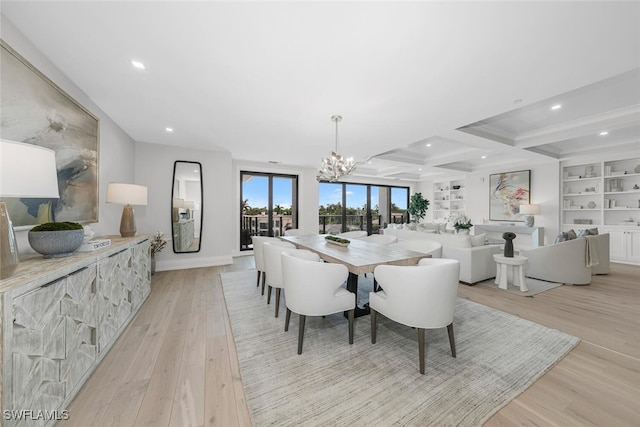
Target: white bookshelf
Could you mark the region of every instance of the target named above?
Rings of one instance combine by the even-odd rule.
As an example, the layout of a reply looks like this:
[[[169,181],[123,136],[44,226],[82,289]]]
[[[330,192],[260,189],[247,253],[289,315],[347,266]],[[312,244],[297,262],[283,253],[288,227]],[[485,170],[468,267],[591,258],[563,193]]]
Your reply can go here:
[[[434,222],[448,218],[453,213],[464,212],[465,208],[465,191],[466,183],[464,179],[459,179],[455,180],[448,180],[436,182],[434,183],[433,192],[434,195],[432,204],[433,208],[433,216]]]

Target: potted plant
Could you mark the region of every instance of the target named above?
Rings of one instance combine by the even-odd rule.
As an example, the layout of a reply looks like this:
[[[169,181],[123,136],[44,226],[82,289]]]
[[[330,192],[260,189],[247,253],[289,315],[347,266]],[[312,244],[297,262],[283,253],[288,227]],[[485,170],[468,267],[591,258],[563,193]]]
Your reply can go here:
[[[468,234],[470,229],[473,225],[468,217],[463,213],[458,213],[453,219],[453,226],[456,230],[457,233],[462,234]]]
[[[413,221],[416,226],[418,222],[425,217],[426,212],[430,203],[429,201],[423,198],[422,194],[418,192],[419,193],[415,193],[411,196],[408,209],[408,213],[413,217]]]
[[[156,264],[155,255],[161,252],[167,244],[168,240],[163,237],[163,231],[158,230],[151,240],[151,246],[150,244],[151,254],[151,274],[154,275],[155,271]]]
[[[82,245],[84,238],[84,229],[81,224],[73,222],[49,222],[33,227],[28,234],[28,240],[31,247],[46,258],[53,258],[69,256]]]

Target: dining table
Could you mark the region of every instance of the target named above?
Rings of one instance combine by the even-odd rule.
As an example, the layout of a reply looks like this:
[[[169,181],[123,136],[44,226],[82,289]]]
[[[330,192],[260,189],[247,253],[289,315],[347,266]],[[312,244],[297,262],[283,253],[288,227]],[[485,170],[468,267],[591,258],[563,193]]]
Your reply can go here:
[[[423,258],[430,257],[430,255],[418,252],[403,249],[393,244],[383,245],[358,239],[347,239],[349,244],[342,244],[325,239],[327,235],[320,234],[316,235],[282,236],[280,238],[295,245],[299,249],[305,249],[317,253],[324,262],[344,264],[348,269],[347,290],[357,295],[358,287],[358,276],[362,274],[373,273],[375,268],[380,265],[399,265],[404,266],[415,265]],[[355,315],[357,317],[369,314],[369,308],[367,303],[364,307],[356,306]]]

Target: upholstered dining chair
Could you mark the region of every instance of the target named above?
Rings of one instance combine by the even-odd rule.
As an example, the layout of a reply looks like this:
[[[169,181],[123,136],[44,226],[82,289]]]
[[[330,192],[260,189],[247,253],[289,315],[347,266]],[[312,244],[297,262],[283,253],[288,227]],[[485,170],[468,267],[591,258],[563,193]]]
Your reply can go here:
[[[312,235],[317,234],[310,231],[302,229],[290,229],[284,231],[284,235],[287,236],[301,236]]]
[[[427,255],[431,255],[432,258],[442,258],[442,244],[438,242],[432,240],[422,239],[411,239],[409,240],[401,240],[396,243],[395,246],[406,250],[423,253]]]
[[[347,238],[347,239],[352,238],[357,239],[362,238],[367,236],[367,232],[363,230],[353,230],[355,231],[350,231],[337,234],[338,237]]]
[[[267,304],[269,304],[271,299],[272,289],[276,288],[275,297],[275,317],[277,318],[279,314],[279,306],[281,293],[281,289],[284,287],[282,277],[282,267],[281,256],[282,252],[289,250],[295,250],[296,246],[288,242],[282,241],[269,241],[262,244],[262,250],[265,268],[266,270],[266,284],[268,288],[267,295]]]
[[[299,314],[298,354],[302,354],[303,341],[306,316],[323,316],[348,311],[349,339],[349,344],[353,344],[355,307],[356,303],[356,295],[341,287],[348,277],[347,267],[341,264],[322,262],[317,254],[304,250],[293,250],[282,252],[282,269],[285,293],[285,301],[287,309],[285,323],[285,331],[288,331],[291,312]]]
[[[372,243],[382,245],[387,245],[392,244],[397,242],[397,236],[387,234],[383,235],[377,234],[373,234],[368,236],[366,236],[359,239],[365,241]]]
[[[423,258],[417,266],[398,266],[382,265],[375,268],[374,273],[382,290],[370,293],[371,340],[372,344],[376,344],[377,326],[377,313],[381,314],[395,322],[416,328],[418,332],[419,366],[421,375],[425,373],[425,329],[447,328],[452,356],[456,358],[456,352],[453,325],[459,275],[459,261],[451,259]]]
[[[259,287],[262,279],[262,289],[261,293],[264,295],[265,286],[266,272],[263,255],[262,246],[264,242],[269,242],[282,241],[278,238],[265,236],[252,236],[252,240],[255,263],[257,271],[257,287]]]

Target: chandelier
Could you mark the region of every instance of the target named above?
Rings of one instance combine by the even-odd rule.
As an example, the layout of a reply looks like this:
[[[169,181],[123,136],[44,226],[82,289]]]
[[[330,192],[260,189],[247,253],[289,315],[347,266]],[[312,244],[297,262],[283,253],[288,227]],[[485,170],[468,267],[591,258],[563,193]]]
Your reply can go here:
[[[356,168],[356,164],[352,157],[344,159],[338,152],[338,124],[343,118],[339,115],[335,115],[330,118],[336,125],[336,134],[335,151],[331,151],[331,156],[322,159],[322,165],[318,173],[317,178],[318,181],[324,181],[335,182],[340,178],[353,172]]]

